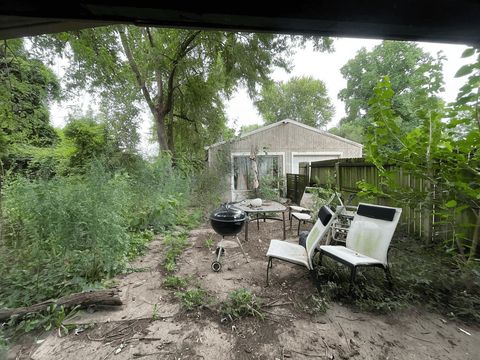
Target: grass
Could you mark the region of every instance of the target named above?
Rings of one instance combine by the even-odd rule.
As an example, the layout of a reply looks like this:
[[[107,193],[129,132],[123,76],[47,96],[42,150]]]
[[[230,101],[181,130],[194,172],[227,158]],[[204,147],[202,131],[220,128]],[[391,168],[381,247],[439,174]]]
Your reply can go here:
[[[395,237],[392,243],[389,258],[393,279],[393,288],[389,289],[386,283],[384,271],[377,268],[361,268],[357,274],[353,297],[349,296],[349,278],[350,274],[348,268],[324,256],[323,266],[319,268],[318,276],[321,289],[321,294],[324,298],[347,303],[361,310],[366,311],[385,313],[413,306],[425,306],[428,310],[441,313],[446,316],[472,322],[480,322],[480,267],[477,263],[469,267],[456,262],[455,258],[447,254],[441,249],[421,245],[413,239],[409,238]]]
[[[176,235],[170,233],[165,235],[163,242],[166,247],[166,254],[164,264],[166,271],[170,273],[174,272],[177,268],[176,263],[178,258],[187,246],[187,239],[188,233],[184,232],[179,234],[174,234]]]
[[[203,307],[209,303],[209,299],[208,295],[205,290],[199,288],[183,291],[175,292],[175,296],[180,299],[184,308],[189,311]]]
[[[210,251],[214,245],[215,242],[213,238],[211,237],[210,237],[205,240],[205,245]]]
[[[255,295],[250,291],[246,289],[240,289],[230,292],[228,296],[228,300],[222,304],[221,308],[221,312],[223,316],[228,317],[231,321],[248,316],[260,317],[263,321],[265,315],[262,313],[260,304]]]
[[[164,281],[163,283],[166,288],[176,289],[177,290],[186,288],[188,284],[188,279],[182,277],[174,276],[167,276]]]

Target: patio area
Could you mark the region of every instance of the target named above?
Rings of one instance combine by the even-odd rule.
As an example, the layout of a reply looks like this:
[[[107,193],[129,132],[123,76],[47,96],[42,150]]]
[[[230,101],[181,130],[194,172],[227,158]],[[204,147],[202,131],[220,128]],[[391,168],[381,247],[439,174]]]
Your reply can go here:
[[[132,264],[133,268],[147,269],[117,278],[124,306],[118,311],[83,312],[75,320],[85,331],[59,338],[55,332],[33,347],[17,348],[20,358],[32,358],[37,360],[73,358],[118,359],[144,358],[149,359],[311,359],[475,359],[480,350],[478,339],[480,332],[478,328],[419,309],[413,308],[384,315],[362,312],[332,301],[324,313],[318,309],[318,303],[312,302],[312,295],[318,295],[316,285],[305,268],[279,261],[274,263],[268,288],[265,287],[266,263],[265,254],[271,238],[282,239],[282,228],[278,221],[268,221],[259,227],[252,226],[249,241],[242,244],[250,261],[246,262],[239,248],[227,248],[222,260],[222,270],[216,273],[211,270],[210,265],[215,256],[215,243],[221,239],[208,224],[189,232],[188,247],[178,260],[176,276],[189,279],[190,286],[204,289],[210,300],[196,310],[186,311],[173,291],[163,286],[167,275],[163,268],[163,246],[160,239],[153,241],[147,254]],[[250,290],[260,301],[264,320],[257,317],[246,317],[232,321],[221,315],[219,309],[231,291],[242,288]],[[287,230],[287,239],[296,239],[296,226]],[[243,231],[238,237],[243,241]]]

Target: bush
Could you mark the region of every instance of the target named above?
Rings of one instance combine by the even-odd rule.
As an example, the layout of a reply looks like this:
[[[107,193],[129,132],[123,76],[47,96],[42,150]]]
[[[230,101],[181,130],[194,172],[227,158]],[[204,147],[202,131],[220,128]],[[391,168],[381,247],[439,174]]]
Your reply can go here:
[[[229,293],[228,301],[223,304],[221,310],[223,315],[227,316],[231,320],[248,316],[255,316],[263,319],[264,315],[262,314],[259,302],[257,300],[255,295],[248,290],[244,289],[239,289]]]
[[[165,287],[175,289],[184,289],[188,285],[188,281],[186,278],[175,276],[167,276],[164,281],[163,283]]]
[[[196,217],[187,215],[188,179],[184,178],[172,168],[170,159],[164,157],[152,163],[137,159],[129,165],[128,171],[112,171],[99,161],[94,161],[80,174],[33,180],[18,176],[5,179],[2,203],[4,219],[3,239],[0,243],[0,269],[3,275],[0,279],[0,307],[24,306],[49,298],[53,298],[95,287],[101,287],[104,280],[122,271],[129,260],[143,253],[154,232],[164,231],[179,222],[193,224]],[[182,250],[186,238],[182,235],[182,241],[169,245],[172,249],[170,259],[174,268],[176,258]]]
[[[20,177],[8,180],[4,189],[5,229],[0,265],[3,275],[0,281],[1,292],[0,302],[10,306],[26,305],[46,298],[57,297],[62,293],[81,290],[87,283],[94,283],[114,274],[124,265],[129,245],[124,203],[128,197],[128,189],[126,179],[121,176],[110,176],[100,164],[95,164],[84,177],[57,177],[51,180],[30,181]]]
[[[211,167],[206,167],[202,170],[196,172],[191,178],[191,204],[196,207],[203,209],[204,215],[209,213],[213,208],[217,207],[219,203],[223,202],[225,196],[229,190],[228,185],[228,178],[231,174],[231,169],[230,150],[228,145],[219,151],[213,164]]]
[[[182,176],[172,168],[171,160],[169,156],[164,156],[151,163],[143,161],[137,162],[135,168],[130,171],[129,180],[131,194],[130,206],[127,213],[129,226],[132,231],[142,231],[148,229],[152,230],[157,233],[162,231],[176,224],[177,218],[185,213],[189,191],[189,184],[188,179]]]
[[[198,289],[189,290],[181,292],[176,292],[175,295],[177,297],[181,300],[183,305],[187,311],[189,311],[205,306],[209,301],[207,293],[202,288],[196,288]]]

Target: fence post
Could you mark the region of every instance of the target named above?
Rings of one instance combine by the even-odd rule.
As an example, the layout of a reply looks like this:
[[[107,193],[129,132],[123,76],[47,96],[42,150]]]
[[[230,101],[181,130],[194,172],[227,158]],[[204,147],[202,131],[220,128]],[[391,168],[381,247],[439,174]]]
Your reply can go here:
[[[341,183],[340,178],[340,164],[341,163],[337,162],[335,164],[335,173],[336,185],[336,189],[337,191],[341,191],[340,187]]]
[[[294,202],[297,204],[299,204],[298,193],[298,175],[294,175],[294,181],[295,185],[294,192],[294,200],[295,198]]]

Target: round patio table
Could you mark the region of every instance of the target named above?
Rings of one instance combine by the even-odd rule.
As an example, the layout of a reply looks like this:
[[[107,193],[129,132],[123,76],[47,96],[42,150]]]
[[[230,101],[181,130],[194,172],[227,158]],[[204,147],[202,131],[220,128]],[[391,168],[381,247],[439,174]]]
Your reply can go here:
[[[236,203],[232,206],[245,212],[248,218],[245,224],[245,241],[248,241],[248,232],[250,217],[250,215],[254,216],[257,221],[257,229],[259,229],[259,220],[262,219],[264,220],[269,219],[282,221],[283,227],[283,239],[286,240],[285,215],[286,210],[287,212],[287,207],[276,201],[264,200],[261,207],[254,207],[249,205],[248,201]],[[276,217],[272,215],[276,213],[282,213],[282,217]]]

